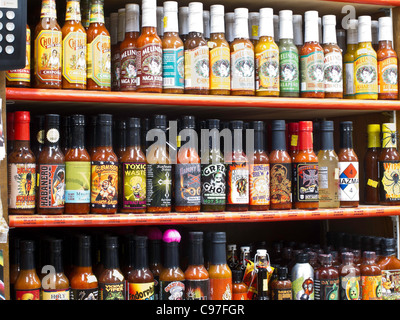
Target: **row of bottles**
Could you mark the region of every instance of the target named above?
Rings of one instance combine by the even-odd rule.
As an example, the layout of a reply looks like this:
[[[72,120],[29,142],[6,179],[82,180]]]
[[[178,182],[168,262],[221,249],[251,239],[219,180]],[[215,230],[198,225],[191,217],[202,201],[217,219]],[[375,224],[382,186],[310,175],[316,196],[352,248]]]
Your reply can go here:
[[[282,10],[275,16],[272,8],[263,8],[250,14],[248,8],[236,8],[233,13],[233,40],[226,40],[228,18],[223,5],[211,5],[209,15],[205,15],[202,2],[192,2],[186,7],[179,7],[176,1],[165,1],[158,11],[156,0],[142,0],[141,12],[138,4],[129,4],[110,15],[108,29],[105,23],[103,0],[92,0],[90,10],[90,26],[86,29],[81,25],[80,0],[67,0],[66,21],[62,29],[58,24],[54,0],[43,0],[41,20],[35,30],[34,38],[35,44],[33,88],[81,89],[113,91],[226,95],[245,95],[322,98],[381,99],[398,99],[397,66],[397,53],[392,49],[393,36],[392,17],[382,17],[378,20],[379,47],[376,52],[372,45],[372,22],[370,16],[361,16],[350,20],[347,27],[347,47],[345,51],[338,45],[335,15],[326,15],[321,18],[315,10],[306,11],[304,15],[304,40],[302,36],[303,16],[293,14],[292,10]],[[30,86],[29,65],[25,69],[8,71],[7,86]],[[300,34],[300,40],[294,40],[294,34]],[[27,30],[27,43],[30,39],[30,31]],[[205,37],[205,29],[211,34]],[[141,29],[139,23],[141,17]]]
[[[11,236],[10,281],[13,299],[20,300],[305,300],[399,300],[399,289],[396,279],[400,270],[400,262],[396,256],[396,242],[394,238],[344,234],[348,238],[358,239],[358,245],[345,246],[331,240],[338,239],[338,234],[328,233],[326,244],[286,241],[275,241],[269,244],[265,241],[259,241],[246,245],[239,245],[228,242],[226,232],[185,231],[183,235],[176,229],[167,229],[163,232],[157,227],[138,228],[134,233],[115,234],[111,233],[101,234],[97,232],[62,234],[57,237],[50,235],[33,236],[33,240],[24,236]]]
[[[227,123],[228,127],[221,131],[220,121],[216,119],[207,120],[198,139],[196,118],[192,116],[183,116],[179,123],[181,131],[177,131],[164,115],[155,115],[149,128],[143,133],[140,118],[131,118],[113,125],[113,117],[109,114],[101,114],[91,119],[96,121],[96,125],[85,123],[87,117],[78,114],[61,118],[68,120],[60,131],[60,114],[46,114],[44,121],[44,130],[41,134],[44,143],[40,150],[32,151],[30,145],[30,112],[18,111],[8,115],[14,119],[9,128],[15,127],[14,140],[8,141],[11,148],[8,158],[9,214],[45,214],[130,213],[185,212],[258,211],[282,209],[308,209],[350,207],[358,207],[360,200],[360,172],[359,159],[354,150],[353,141],[353,123],[349,121],[340,121],[340,147],[337,155],[334,146],[334,121],[318,121],[319,132],[318,139],[313,139],[313,121],[290,122],[287,127],[284,120],[273,120],[270,124],[271,151],[267,153],[266,141],[267,127],[263,121],[253,121],[249,123],[249,130],[245,129],[243,121],[235,120]],[[397,205],[400,200],[400,189],[398,185],[398,169],[400,158],[397,148],[395,123],[383,123],[382,128],[382,148],[380,148],[380,125],[369,125],[369,147],[364,158],[365,204]],[[176,131],[176,136],[168,142],[166,136],[167,127],[169,132]],[[118,131],[118,141],[113,141],[113,128]],[[85,139],[85,132],[91,140],[89,147]],[[219,133],[232,133],[227,139]],[[248,148],[252,143],[253,151],[249,153]],[[199,140],[203,146],[198,147]]]

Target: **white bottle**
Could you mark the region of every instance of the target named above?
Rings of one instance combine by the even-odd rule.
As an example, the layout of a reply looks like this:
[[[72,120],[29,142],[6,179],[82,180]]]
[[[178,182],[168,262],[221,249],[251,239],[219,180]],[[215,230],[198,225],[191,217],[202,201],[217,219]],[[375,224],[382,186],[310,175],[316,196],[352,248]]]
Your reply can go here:
[[[344,67],[344,76],[346,80],[344,88],[344,97],[348,98],[352,98],[355,92],[354,69],[354,57],[353,55],[353,60],[345,61],[343,65]],[[358,45],[358,19],[350,19],[348,23],[347,30],[347,45]],[[354,55],[354,51],[353,54]]]

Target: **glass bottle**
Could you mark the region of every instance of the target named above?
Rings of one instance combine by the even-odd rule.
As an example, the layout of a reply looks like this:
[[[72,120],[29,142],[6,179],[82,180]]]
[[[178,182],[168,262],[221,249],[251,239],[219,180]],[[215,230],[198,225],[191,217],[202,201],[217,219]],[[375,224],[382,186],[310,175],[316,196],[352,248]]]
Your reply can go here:
[[[269,262],[269,258],[267,258],[267,250],[263,249],[258,249],[256,253],[256,257],[254,259],[254,264],[256,269],[257,279],[257,300],[270,300],[269,295],[269,271],[270,267]]]
[[[358,207],[359,203],[359,163],[358,158],[353,148],[353,125],[352,121],[344,121],[340,123],[340,150],[338,155],[339,159],[339,191],[340,207]]]
[[[187,6],[180,6],[178,10],[178,17],[179,31],[179,35],[182,41],[185,43],[186,40],[188,35],[188,23],[189,11],[189,7]]]
[[[400,261],[397,257],[396,246],[396,239],[392,238],[383,238],[381,244],[382,250],[382,254],[380,258],[378,258],[377,263],[382,272],[382,300],[400,300],[398,288],[396,284],[397,280],[396,279],[399,274],[400,270]]]
[[[175,1],[166,1],[163,3],[164,17],[164,26],[162,43],[163,55],[163,93],[173,93],[180,94],[184,93],[184,43],[179,36],[178,15],[178,3]]]
[[[339,159],[334,149],[334,125],[333,121],[322,121],[320,125],[321,135],[321,149],[318,154],[319,180],[319,208],[337,208],[340,206],[339,195]]]
[[[227,261],[228,265],[231,269],[232,270],[237,269],[239,265],[239,258],[237,254],[237,245],[235,244],[228,244],[227,247]]]
[[[162,74],[162,42],[157,33],[156,0],[142,0],[142,23],[141,34],[137,40],[137,65],[137,92],[141,92],[162,93],[162,81],[163,83]]]
[[[210,95],[230,95],[230,46],[225,37],[224,6],[222,5],[210,5],[210,12],[211,17],[210,22],[210,40],[208,41],[208,45],[210,52]]]
[[[324,81],[324,51],[319,42],[318,13],[317,11],[312,10],[310,11],[306,11],[304,16],[305,22],[305,31],[304,44],[300,51],[301,88],[300,90],[302,98],[325,98]]]
[[[364,203],[370,205],[374,205],[379,204],[379,166],[378,162],[381,149],[381,139],[380,134],[381,132],[379,124],[368,124],[367,128],[368,138],[368,147],[364,159]]]
[[[272,281],[271,282],[270,286],[271,294],[271,300],[292,300],[292,284],[289,278],[288,277],[288,271],[287,267],[278,267],[277,270],[277,278]]]
[[[320,254],[319,259],[321,266],[315,270],[314,275],[314,288],[315,292],[314,294],[315,300],[339,300],[339,273],[337,269],[332,264],[332,259],[333,259],[331,254]]]
[[[358,19],[349,19],[347,31],[347,46],[345,54],[343,56],[343,70],[344,94],[344,98],[349,99],[355,99],[355,80],[354,76],[355,76],[354,72],[355,52],[358,46]]]
[[[288,140],[288,152],[291,158],[292,162],[293,163],[297,154],[299,153],[299,123],[297,122],[291,122],[289,123],[288,124],[288,136],[287,134]]]
[[[229,12],[225,13],[225,23],[226,35],[226,39],[230,45],[234,40],[234,27],[235,21],[234,16],[234,12]]]
[[[249,38],[252,43],[255,48],[260,38],[260,31],[261,25],[260,21],[261,17],[261,12],[249,12],[249,17],[248,21],[249,29]]]
[[[272,96],[276,97],[279,96],[279,48],[274,39],[273,14],[273,9],[269,8],[261,8],[259,15],[259,28],[257,24],[259,39],[255,47],[255,59],[256,71],[255,75],[256,87],[256,96]]]
[[[301,253],[296,256],[295,264],[291,271],[291,276],[292,288],[293,300],[314,300],[314,271],[308,261],[308,253]]]
[[[243,281],[243,271],[239,270],[232,269],[232,300],[248,300],[247,294],[248,292],[248,287]]]
[[[65,198],[65,209],[64,213],[69,214],[88,214],[90,211],[90,169],[91,171],[90,157],[85,147],[85,117],[82,115],[73,115],[70,117],[71,131],[71,144],[65,156],[66,173]]]
[[[118,19],[119,17],[118,12],[111,12],[110,15],[110,25],[109,29],[111,49],[111,91],[120,91],[120,81],[121,69],[120,71],[121,63],[120,45],[118,42],[118,24],[119,26]]]
[[[185,93],[192,94],[209,94],[209,49],[203,34],[203,4],[200,2],[191,2],[189,5],[188,28],[188,35],[185,44]]]
[[[361,284],[362,300],[382,300],[382,272],[380,268],[376,263],[376,255],[374,251],[364,251],[362,263],[360,267],[361,277]]]
[[[361,298],[360,270],[354,263],[354,253],[350,252],[343,252],[341,256],[342,262],[338,269],[340,278],[339,285],[339,296],[340,300],[360,300]]]
[[[65,158],[59,147],[59,128],[60,116],[56,114],[47,114],[45,118],[45,144],[38,158],[38,170],[39,176],[38,187],[37,206],[36,204],[38,214],[63,214],[64,210],[65,196]]]
[[[14,115],[15,137],[13,149],[11,153],[8,156],[7,162],[8,170],[8,210],[9,214],[35,214],[36,189],[36,158],[30,148],[30,113],[25,111],[16,111]]]
[[[400,200],[399,175],[400,155],[397,149],[397,138],[396,123],[384,123],[382,126],[382,148],[378,159],[379,171],[379,203],[382,205],[398,205]]]
[[[20,258],[21,253],[20,252],[20,243],[21,239],[18,237],[13,237],[10,237],[9,244],[9,254],[10,260],[9,258],[10,264],[9,270],[10,296],[11,300],[16,300],[15,294],[15,290],[14,286],[21,268],[20,263],[21,259]]]
[[[293,15],[293,42],[299,51],[304,44],[303,29],[303,16],[300,14],[297,14]]]

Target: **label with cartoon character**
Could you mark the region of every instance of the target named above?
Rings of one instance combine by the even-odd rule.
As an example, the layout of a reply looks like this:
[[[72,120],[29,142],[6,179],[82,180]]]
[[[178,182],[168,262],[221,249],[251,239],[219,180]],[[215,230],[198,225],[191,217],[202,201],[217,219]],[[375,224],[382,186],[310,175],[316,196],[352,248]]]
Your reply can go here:
[[[379,170],[381,178],[379,191],[380,193],[380,198],[386,201],[396,202],[400,201],[400,161],[379,161]]]
[[[377,58],[375,53],[374,55],[368,54],[359,56],[355,61],[354,66],[355,94],[378,94],[378,81],[377,62]]]
[[[325,92],[343,92],[343,81],[342,54],[335,51],[325,54],[324,59],[324,72]]]
[[[110,36],[104,34],[100,34],[91,42],[87,46],[87,78],[93,80],[98,86],[107,87],[111,87],[111,47]]]
[[[279,53],[280,75],[280,92],[286,93],[295,92],[299,92],[299,58],[297,53],[293,51],[283,51]]]
[[[249,201],[250,205],[269,205],[270,201],[270,168],[269,164],[251,164],[250,167],[249,181],[250,189],[250,196]]]
[[[292,202],[292,163],[276,163],[271,165],[270,172],[270,196],[272,204],[284,204]]]
[[[301,81],[301,92],[324,92],[324,53],[321,51],[313,51],[307,55],[303,55],[300,59]]]
[[[163,83],[162,74],[162,48],[161,44],[155,44],[151,43],[139,48],[138,47],[136,60],[137,62],[137,86],[141,88],[162,88]]]
[[[146,163],[122,163],[122,186],[123,194],[122,209],[142,209],[146,207]]]
[[[38,204],[40,208],[63,208],[65,201],[65,164],[39,164],[39,187],[38,192],[39,202]]]
[[[393,93],[398,94],[398,61],[397,57],[388,57],[388,58],[378,61],[378,93]]]
[[[227,166],[227,174],[228,178],[227,185],[227,204],[249,204],[249,168],[247,163],[234,163]]]
[[[298,163],[294,165],[293,169],[294,195],[294,201],[299,202],[313,202],[319,200],[319,170],[318,163]]]
[[[256,54],[256,90],[262,92],[262,91],[275,92],[279,92],[279,51],[276,49],[270,49]]]
[[[230,49],[227,47],[218,47],[216,48],[210,49],[210,90],[230,90]]]
[[[117,208],[118,200],[118,163],[111,161],[92,161],[91,166],[91,208]]]
[[[125,281],[121,281],[123,282],[109,283],[99,283],[99,300],[126,300],[126,296]]]
[[[85,289],[71,289],[70,298],[70,300],[98,300],[98,288],[96,287],[97,288]]]
[[[201,165],[201,182],[202,186],[201,199],[201,204],[206,205],[224,205],[226,201],[226,168],[224,164],[210,164],[208,165]]]
[[[382,270],[382,299],[385,300],[399,300],[400,298],[400,270],[396,269],[398,270]]]
[[[255,90],[255,72],[254,51],[249,48],[243,47],[236,51],[231,52],[231,90],[235,91],[244,90]]]
[[[292,281],[292,286],[293,300],[314,300],[314,280],[311,278],[304,278],[304,276],[300,276]]]
[[[200,172],[200,164],[175,164],[175,206],[199,206],[201,202],[200,197],[201,193]]]
[[[120,81],[121,91],[135,91],[136,89],[137,73],[136,64],[137,52],[136,48],[132,47],[130,48],[126,48],[121,52],[120,57]]]
[[[184,281],[160,281],[160,300],[184,300],[185,285]]]
[[[193,49],[185,50],[185,89],[209,89],[209,50],[208,46],[200,46]]]
[[[9,194],[8,199],[9,203],[8,205],[10,209],[31,209],[35,208],[35,197],[36,175],[36,164],[31,164],[27,163],[23,164],[17,164],[9,164],[8,167],[9,188],[8,191]]]

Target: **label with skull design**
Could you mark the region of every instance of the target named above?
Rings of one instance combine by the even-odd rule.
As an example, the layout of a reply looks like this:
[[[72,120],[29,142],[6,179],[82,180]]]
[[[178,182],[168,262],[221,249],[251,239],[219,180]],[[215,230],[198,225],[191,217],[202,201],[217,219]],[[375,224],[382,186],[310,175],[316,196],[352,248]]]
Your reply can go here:
[[[319,200],[319,184],[318,180],[319,176],[319,170],[318,163],[298,163],[293,165],[294,197],[294,201],[299,202],[313,202]]]
[[[227,186],[227,204],[249,204],[249,168],[247,163],[232,163],[227,166],[227,173],[228,177]]]
[[[200,206],[200,195],[201,191],[200,176],[200,164],[176,164],[175,169],[175,206]]]
[[[323,51],[314,51],[307,55],[303,55],[300,60],[301,80],[301,92],[312,92],[310,93],[319,92],[324,92],[324,55]]]
[[[226,168],[224,164],[212,164],[208,165],[201,165],[201,183],[202,185],[201,202],[204,205],[224,205],[226,201]]]
[[[125,209],[142,209],[146,207],[146,163],[122,163],[122,189],[123,193],[122,208]]]
[[[271,165],[270,174],[270,196],[272,204],[284,204],[292,202],[292,163],[276,163]]]

